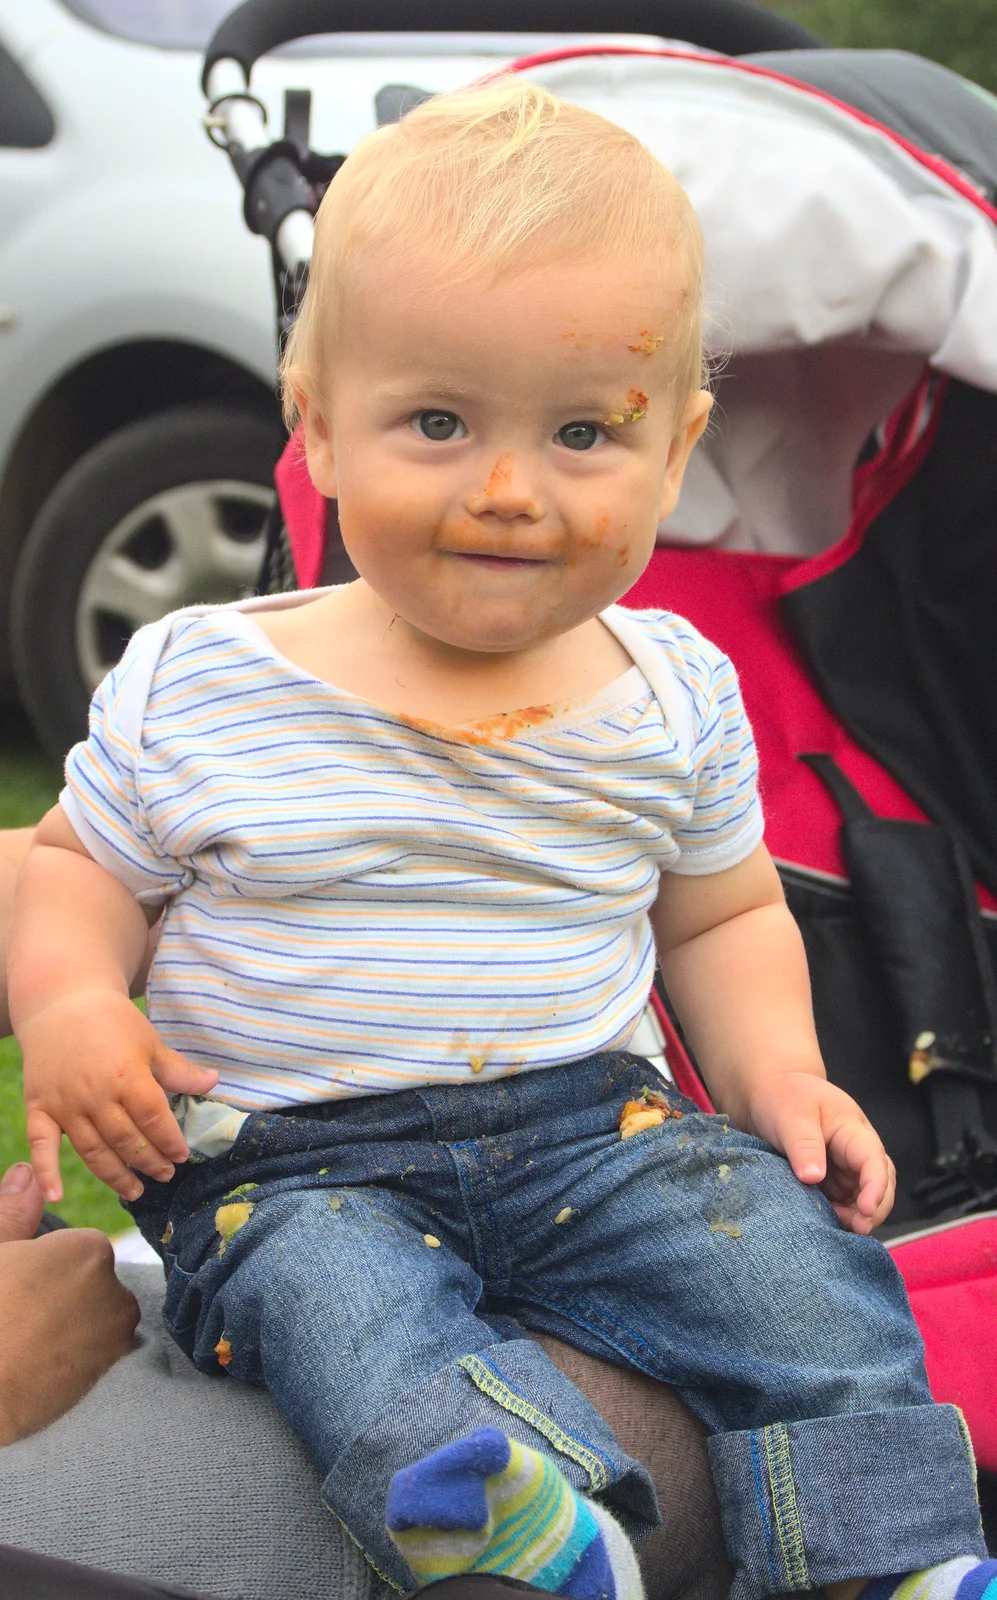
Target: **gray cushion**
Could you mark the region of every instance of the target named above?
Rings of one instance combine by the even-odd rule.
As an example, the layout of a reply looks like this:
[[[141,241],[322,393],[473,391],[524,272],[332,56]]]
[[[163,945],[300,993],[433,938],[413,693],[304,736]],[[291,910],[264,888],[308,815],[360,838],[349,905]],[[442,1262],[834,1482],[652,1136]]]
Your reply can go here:
[[[374,1578],[358,1550],[319,1499],[320,1476],[264,1391],[199,1373],[173,1344],[161,1324],[162,1272],[157,1266],[119,1266],[119,1274],[138,1297],[143,1313],[136,1350],[117,1363],[75,1409],[40,1433],[0,1451],[0,1541],[119,1572],[187,1586],[234,1600],[380,1600],[393,1593]]]

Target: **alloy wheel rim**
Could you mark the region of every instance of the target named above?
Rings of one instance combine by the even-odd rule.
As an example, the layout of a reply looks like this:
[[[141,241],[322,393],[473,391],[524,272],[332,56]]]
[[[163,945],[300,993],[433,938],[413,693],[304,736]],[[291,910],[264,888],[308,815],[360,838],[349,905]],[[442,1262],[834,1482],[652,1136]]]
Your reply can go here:
[[[81,676],[91,692],[119,657],[132,633],[139,627],[187,604],[224,603],[245,597],[255,589],[264,554],[266,518],[275,500],[274,490],[242,480],[220,478],[180,485],[155,494],[134,508],[108,532],[87,569],[76,607],[76,652]]]

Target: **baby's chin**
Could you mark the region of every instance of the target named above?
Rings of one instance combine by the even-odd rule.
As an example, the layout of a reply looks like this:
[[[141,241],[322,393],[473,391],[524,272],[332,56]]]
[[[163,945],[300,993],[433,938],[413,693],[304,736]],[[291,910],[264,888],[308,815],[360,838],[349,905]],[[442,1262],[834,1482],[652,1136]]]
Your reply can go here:
[[[588,620],[597,610],[581,615],[561,614],[557,607],[540,614],[523,615],[469,602],[457,613],[436,614],[430,608],[424,613],[410,611],[406,620],[414,631],[448,649],[472,655],[495,656],[520,654],[571,631]]]

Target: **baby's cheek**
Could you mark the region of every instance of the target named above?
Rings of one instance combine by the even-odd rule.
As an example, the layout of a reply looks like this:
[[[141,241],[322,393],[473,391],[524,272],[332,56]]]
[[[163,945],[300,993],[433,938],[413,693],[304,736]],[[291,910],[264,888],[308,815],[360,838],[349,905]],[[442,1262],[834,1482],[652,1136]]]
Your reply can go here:
[[[610,508],[598,508],[591,523],[577,532],[577,544],[583,552],[601,552],[607,563],[623,566],[630,564],[631,542],[626,521],[615,516]]]
[[[612,542],[613,519],[611,511],[607,508],[598,508],[592,522],[578,528],[575,541],[582,550],[593,550],[605,547]]]
[[[383,492],[367,484],[363,496],[344,496],[340,498],[340,520],[344,535],[374,545],[382,544],[389,546],[421,526],[425,516],[425,509],[416,498],[386,488]]]

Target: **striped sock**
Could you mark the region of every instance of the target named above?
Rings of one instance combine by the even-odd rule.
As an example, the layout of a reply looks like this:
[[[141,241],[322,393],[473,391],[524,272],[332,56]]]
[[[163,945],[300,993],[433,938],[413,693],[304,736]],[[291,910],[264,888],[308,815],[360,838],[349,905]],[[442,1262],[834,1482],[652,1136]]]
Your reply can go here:
[[[963,1556],[921,1571],[873,1580],[862,1589],[859,1600],[997,1600],[997,1561]]]
[[[494,1428],[484,1427],[396,1474],[389,1489],[385,1518],[390,1535],[422,1586],[464,1573],[495,1573],[527,1582],[542,1590],[580,1600],[644,1600],[635,1553],[619,1526],[605,1510],[577,1494],[551,1460]]]

